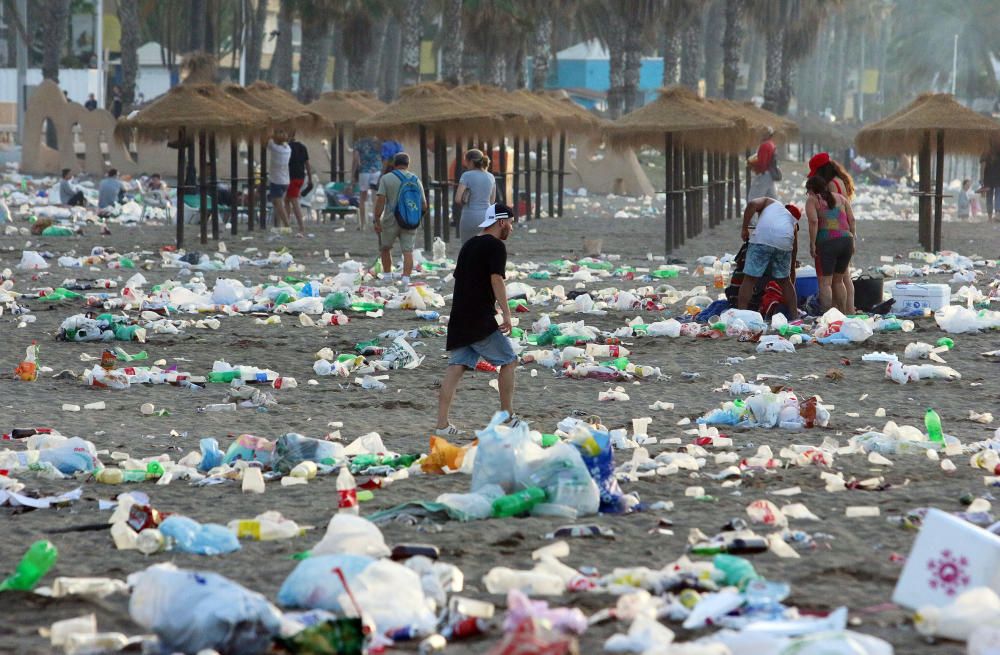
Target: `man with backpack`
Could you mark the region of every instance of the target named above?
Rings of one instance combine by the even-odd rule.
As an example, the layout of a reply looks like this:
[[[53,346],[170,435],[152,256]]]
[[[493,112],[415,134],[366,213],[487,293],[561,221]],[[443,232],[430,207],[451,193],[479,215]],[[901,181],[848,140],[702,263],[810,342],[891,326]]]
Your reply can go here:
[[[392,269],[392,247],[398,239],[403,253],[403,267],[402,284],[409,285],[413,266],[413,257],[412,252],[415,244],[416,232],[426,207],[426,200],[423,187],[418,176],[408,171],[410,160],[408,153],[401,152],[394,155],[391,169],[379,179],[375,205],[374,231],[379,235],[380,255],[384,275],[389,276]]]

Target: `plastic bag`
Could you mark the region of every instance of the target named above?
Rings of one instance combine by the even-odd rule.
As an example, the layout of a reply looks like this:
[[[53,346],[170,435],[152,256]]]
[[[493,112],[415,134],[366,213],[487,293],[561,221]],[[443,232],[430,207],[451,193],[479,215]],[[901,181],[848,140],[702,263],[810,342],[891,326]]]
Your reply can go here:
[[[35,251],[23,251],[21,260],[16,267],[23,270],[37,270],[49,268],[49,265],[39,253]]]
[[[298,463],[304,461],[310,461],[332,465],[345,458],[343,444],[311,438],[295,433],[289,433],[278,438],[274,447],[274,453],[271,465],[274,470],[286,474]]]
[[[493,417],[487,427],[476,433],[479,440],[471,481],[471,491],[477,492],[487,485],[497,485],[503,488],[506,494],[517,490],[514,472],[517,460],[517,447],[529,438],[527,425],[522,422],[516,427],[509,430],[498,426],[508,417],[507,412],[497,412]]]
[[[79,437],[71,437],[55,447],[39,450],[39,461],[50,463],[64,475],[72,475],[78,472],[93,472],[100,466],[97,456],[96,448],[93,443]]]
[[[435,502],[445,505],[450,511],[459,515],[463,521],[487,519],[493,517],[493,509],[492,505],[495,500],[505,495],[504,489],[494,484],[488,484],[481,487],[478,491],[470,493],[447,493],[439,495]]]
[[[224,457],[224,463],[229,464],[239,460],[260,462],[265,467],[269,466],[274,455],[275,445],[267,439],[248,434],[241,434],[228,448]]]
[[[269,651],[272,637],[280,630],[280,612],[260,594],[249,590],[216,573],[180,570],[169,564],[158,564],[129,576],[128,582],[132,590],[129,606],[130,617],[140,626],[157,634],[165,651],[193,653],[206,649],[214,649],[222,655],[251,655]]]
[[[428,604],[422,588],[420,576],[409,568],[388,560],[374,560],[367,556],[339,554],[311,557],[299,563],[282,585],[277,597],[279,603],[284,606],[323,609],[339,614],[354,615],[356,611],[337,571],[342,573],[353,598],[364,613],[373,619],[378,633],[385,633],[397,628],[414,626],[418,631],[432,632],[436,625],[436,619]]]
[[[440,437],[431,435],[429,453],[420,463],[423,473],[444,473],[445,468],[455,472],[460,469],[471,444],[460,446],[455,445]]]
[[[372,557],[384,557],[389,555],[391,551],[386,545],[384,537],[378,527],[370,521],[357,515],[345,513],[338,513],[333,516],[329,522],[324,536],[310,551],[314,556],[321,555],[344,554],[362,555]]]
[[[613,449],[609,433],[581,426],[580,431],[573,438],[573,445],[579,450],[582,460],[598,488],[600,500],[599,506],[600,512],[611,513],[624,511],[623,505],[624,495],[615,476]]]
[[[232,305],[239,301],[249,297],[249,290],[239,280],[222,278],[216,280],[215,286],[212,292],[212,302],[216,304],[225,305]]]
[[[602,497],[594,478],[582,459],[579,449],[563,441],[547,449],[529,441],[523,443],[518,453],[515,471],[515,479],[520,487],[540,487],[546,491],[546,502],[573,508],[580,515],[595,514],[601,505]]]
[[[166,518],[159,526],[160,532],[166,537],[172,538],[174,542],[173,549],[182,552],[203,555],[212,555],[223,554],[240,550],[239,539],[225,526],[214,524],[200,524],[187,517],[173,515]]]

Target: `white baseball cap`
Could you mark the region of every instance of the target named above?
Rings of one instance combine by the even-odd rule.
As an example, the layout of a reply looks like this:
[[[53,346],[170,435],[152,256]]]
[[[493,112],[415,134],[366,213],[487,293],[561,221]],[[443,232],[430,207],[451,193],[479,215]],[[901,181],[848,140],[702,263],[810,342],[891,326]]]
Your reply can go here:
[[[507,206],[501,203],[491,205],[487,208],[484,220],[477,226],[480,228],[487,228],[502,219],[509,219],[514,217],[513,211]]]

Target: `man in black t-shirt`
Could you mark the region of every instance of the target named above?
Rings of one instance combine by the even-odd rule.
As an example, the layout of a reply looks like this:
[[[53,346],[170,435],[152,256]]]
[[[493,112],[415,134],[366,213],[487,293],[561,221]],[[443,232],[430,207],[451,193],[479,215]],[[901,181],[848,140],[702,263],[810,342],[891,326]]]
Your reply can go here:
[[[992,221],[995,213],[1000,213],[1000,150],[992,149],[981,158],[982,170],[981,176],[988,220]]]
[[[501,410],[508,412],[508,425],[514,426],[519,420],[513,413],[514,372],[518,360],[506,335],[511,329],[511,315],[507,300],[505,285],[506,249],[504,243],[513,231],[514,212],[502,203],[488,207],[484,221],[480,225],[482,232],[465,243],[459,254],[454,274],[455,284],[446,347],[450,354],[449,365],[440,389],[438,419],[435,434],[441,437],[454,437],[463,434],[449,420],[449,410],[460,380],[466,369],[474,369],[480,358],[499,368],[499,389]],[[498,327],[496,315],[498,305],[502,316],[502,321]]]
[[[304,224],[300,200],[303,187],[308,180],[310,184],[312,175],[307,147],[296,139],[293,132],[288,143],[291,150],[288,166],[289,170],[289,183],[284,200],[287,215],[294,215],[297,221],[300,235],[304,235]]]

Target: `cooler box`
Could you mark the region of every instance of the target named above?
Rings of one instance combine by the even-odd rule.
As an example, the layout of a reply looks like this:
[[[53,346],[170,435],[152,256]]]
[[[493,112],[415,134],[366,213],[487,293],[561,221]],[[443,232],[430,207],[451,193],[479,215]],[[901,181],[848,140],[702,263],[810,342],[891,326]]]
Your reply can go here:
[[[809,297],[818,294],[818,278],[817,280],[815,269],[811,267],[804,267],[796,270],[796,279],[795,284],[796,294],[800,302]]]
[[[950,304],[950,286],[946,284],[931,284],[907,282],[895,282],[889,289],[891,295],[896,301],[893,306],[893,311],[898,312],[902,311],[930,309],[932,311],[936,311]]]
[[[950,514],[931,507],[925,518],[907,559],[892,596],[893,602],[914,611],[925,605],[942,606],[950,604],[962,593],[976,587],[989,587],[1000,594],[1000,537]]]

